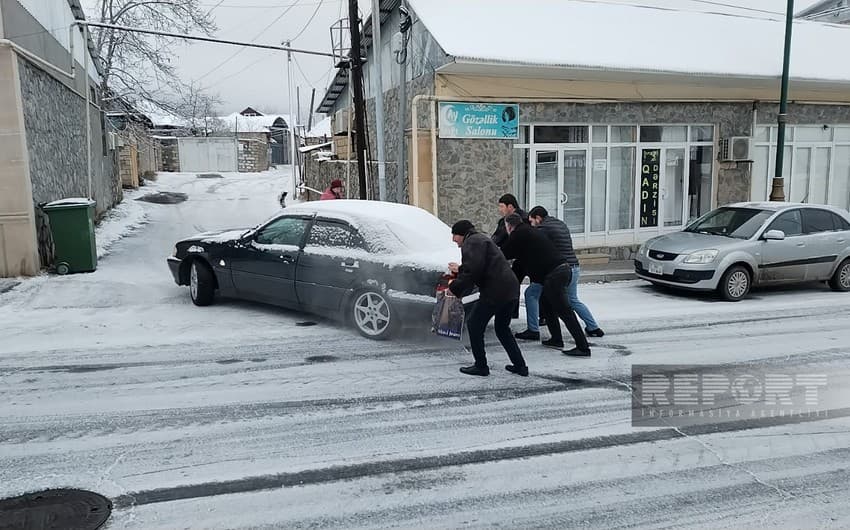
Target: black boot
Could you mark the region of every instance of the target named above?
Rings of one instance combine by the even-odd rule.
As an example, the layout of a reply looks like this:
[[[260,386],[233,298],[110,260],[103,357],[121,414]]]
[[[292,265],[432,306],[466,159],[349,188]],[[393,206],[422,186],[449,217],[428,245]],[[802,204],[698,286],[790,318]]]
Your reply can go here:
[[[589,337],[602,337],[604,336],[604,332],[601,328],[597,328],[593,330],[590,330],[586,328],[586,335]]]
[[[540,339],[540,333],[526,329],[525,331],[514,334],[515,338],[522,340],[529,340],[536,341]]]
[[[461,367],[460,372],[467,375],[484,376],[489,376],[489,368],[486,366],[470,365],[472,366]]]
[[[519,367],[513,364],[505,365],[505,369],[510,372],[522,376],[527,377],[529,373],[528,367],[526,366]]]
[[[563,348],[565,344],[561,341],[557,341],[552,339],[550,339],[542,341],[542,345],[543,345],[550,348],[559,349],[559,350]]]
[[[591,351],[589,348],[586,350],[582,350],[576,347],[571,349],[562,351],[562,353],[569,356],[580,357],[591,357]]]

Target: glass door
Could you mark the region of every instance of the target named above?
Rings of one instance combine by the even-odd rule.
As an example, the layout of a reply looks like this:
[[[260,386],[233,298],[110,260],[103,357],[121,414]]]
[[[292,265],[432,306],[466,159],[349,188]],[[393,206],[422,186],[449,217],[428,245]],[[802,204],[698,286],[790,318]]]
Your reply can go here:
[[[665,148],[664,153],[664,168],[662,172],[662,191],[661,195],[664,227],[679,227],[683,225],[686,218],[684,214],[685,210],[687,193],[686,188],[686,152],[684,148]]]
[[[547,150],[533,150],[529,187],[528,204],[522,205],[529,209],[534,206],[541,205],[552,215],[558,215],[561,204],[559,190],[561,180],[560,175],[559,151],[554,149]]]
[[[668,148],[653,147],[641,149],[641,163],[638,187],[638,219],[640,228],[677,227],[684,225],[687,202],[687,176],[686,151],[684,147]]]
[[[568,226],[572,234],[585,233],[586,215],[587,209],[586,205],[587,195],[587,149],[563,149],[562,154],[563,176],[561,188],[559,194],[561,201],[561,210],[558,215]]]

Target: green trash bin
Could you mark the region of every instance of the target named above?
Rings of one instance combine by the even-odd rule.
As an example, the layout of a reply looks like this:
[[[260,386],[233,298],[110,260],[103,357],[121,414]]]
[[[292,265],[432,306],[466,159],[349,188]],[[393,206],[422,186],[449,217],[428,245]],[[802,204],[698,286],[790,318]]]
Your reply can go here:
[[[63,274],[95,271],[97,264],[97,254],[94,225],[95,215],[95,201],[85,198],[70,198],[56,201],[49,203],[42,208],[48,216],[54,242],[55,252],[56,270],[58,274]]]

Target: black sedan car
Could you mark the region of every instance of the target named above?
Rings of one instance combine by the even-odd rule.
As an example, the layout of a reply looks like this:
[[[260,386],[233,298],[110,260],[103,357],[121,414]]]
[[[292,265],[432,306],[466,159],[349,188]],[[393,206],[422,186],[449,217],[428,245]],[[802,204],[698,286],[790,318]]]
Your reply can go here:
[[[436,286],[450,261],[460,262],[460,251],[452,241],[449,227],[425,210],[412,206],[371,201],[336,200],[310,202],[289,206],[267,221],[253,228],[204,233],[179,241],[172,256],[167,261],[177,285],[188,285],[192,301],[199,306],[210,305],[217,296],[250,300],[337,318],[352,323],[361,334],[372,339],[385,339],[405,323],[428,326],[435,299]]]

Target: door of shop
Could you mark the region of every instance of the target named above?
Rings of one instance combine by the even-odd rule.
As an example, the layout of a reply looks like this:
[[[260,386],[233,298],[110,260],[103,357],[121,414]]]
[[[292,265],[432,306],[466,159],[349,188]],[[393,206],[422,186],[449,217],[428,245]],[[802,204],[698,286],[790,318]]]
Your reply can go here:
[[[688,191],[686,148],[682,147],[643,147],[640,151],[637,207],[638,213],[638,226],[642,229],[674,228],[682,226],[686,219]]]
[[[584,233],[586,229],[587,211],[588,148],[546,148],[533,150],[533,163],[530,168],[529,197],[528,207],[540,205],[545,207],[549,213],[566,222],[572,233]]]

